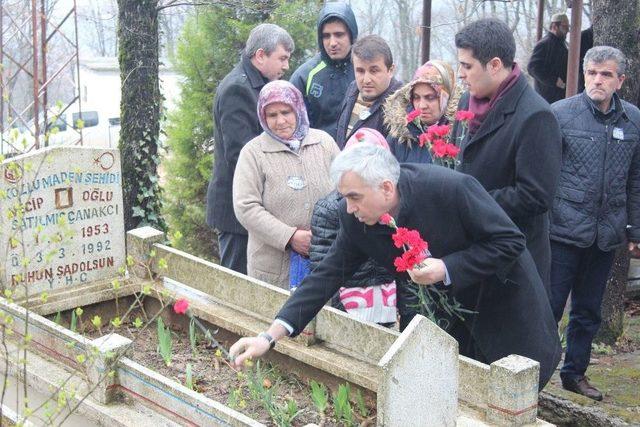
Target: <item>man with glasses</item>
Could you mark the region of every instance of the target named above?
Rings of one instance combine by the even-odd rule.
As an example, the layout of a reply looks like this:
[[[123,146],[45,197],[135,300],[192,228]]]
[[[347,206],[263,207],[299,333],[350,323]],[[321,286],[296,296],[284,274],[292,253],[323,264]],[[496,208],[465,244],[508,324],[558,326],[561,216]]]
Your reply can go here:
[[[563,14],[556,14],[552,16],[549,32],[535,46],[527,68],[530,75],[534,78],[535,84],[535,89],[547,102],[552,103],[565,98],[566,81],[567,73],[568,50],[566,42],[566,37],[570,29],[569,21],[567,15]]]

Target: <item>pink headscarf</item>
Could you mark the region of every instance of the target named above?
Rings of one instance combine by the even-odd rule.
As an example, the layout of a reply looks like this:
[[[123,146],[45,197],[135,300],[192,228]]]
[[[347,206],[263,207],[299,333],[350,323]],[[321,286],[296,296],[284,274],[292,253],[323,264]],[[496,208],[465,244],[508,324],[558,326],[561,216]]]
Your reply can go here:
[[[444,66],[439,63],[428,61],[417,69],[414,74],[413,79],[410,84],[413,92],[413,87],[420,83],[426,83],[434,89],[439,98],[440,116],[445,115],[449,99],[452,93],[452,87],[450,75]]]
[[[344,149],[345,149],[357,143],[367,143],[380,146],[387,150],[391,150],[385,138],[381,133],[374,129],[364,127],[357,130],[348,140],[345,145]]]
[[[273,138],[289,146],[296,151],[307,134],[309,129],[309,122],[306,107],[301,92],[292,84],[287,81],[281,80],[276,80],[266,84],[260,92],[257,104],[257,111],[260,124],[264,131]],[[274,103],[283,103],[291,107],[294,111],[296,115],[296,128],[292,136],[291,140],[284,140],[273,133],[269,128],[266,121],[265,108],[269,105]]]

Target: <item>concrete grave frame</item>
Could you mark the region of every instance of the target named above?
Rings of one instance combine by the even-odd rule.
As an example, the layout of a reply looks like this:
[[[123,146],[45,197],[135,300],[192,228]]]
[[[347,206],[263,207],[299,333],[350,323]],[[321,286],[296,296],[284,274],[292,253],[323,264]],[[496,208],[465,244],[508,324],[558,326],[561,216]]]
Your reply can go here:
[[[469,426],[474,425],[550,425],[537,419],[537,398],[538,363],[519,356],[510,356],[488,365],[458,355],[457,342],[426,319],[418,315],[402,334],[357,320],[331,307],[324,307],[301,339],[282,339],[274,349],[277,354],[313,369],[326,372],[377,395],[378,426],[447,425]],[[127,232],[127,253],[137,259],[146,259],[152,249],[157,255],[150,260],[152,273],[164,278],[161,286],[177,297],[186,297],[191,301],[190,309],[195,316],[235,335],[244,336],[254,335],[265,329],[289,293],[162,244],[165,235],[149,226]],[[126,393],[140,405],[162,417],[168,416],[161,408],[169,408],[181,425],[261,425],[242,414],[203,396],[130,360],[125,356],[118,359],[114,378],[105,380],[104,376],[83,409],[90,412],[100,408],[114,409],[113,391],[117,389]],[[31,308],[38,314],[31,314],[29,327],[36,350],[63,365],[77,367],[74,350],[95,346],[101,356],[86,367],[87,387],[99,380],[108,351],[126,351],[128,340],[113,333],[110,339],[88,340],[40,316],[49,314],[109,299],[108,284],[95,283],[89,303],[86,298],[88,294],[79,289],[52,293],[47,303],[36,302]],[[24,308],[0,299],[0,310],[14,315],[16,332],[23,330],[19,319],[27,315]],[[140,290],[130,286],[121,288],[120,296]],[[146,270],[131,270],[145,280]],[[158,259],[166,259],[167,268],[159,268]],[[76,343],[70,349],[68,342]]]

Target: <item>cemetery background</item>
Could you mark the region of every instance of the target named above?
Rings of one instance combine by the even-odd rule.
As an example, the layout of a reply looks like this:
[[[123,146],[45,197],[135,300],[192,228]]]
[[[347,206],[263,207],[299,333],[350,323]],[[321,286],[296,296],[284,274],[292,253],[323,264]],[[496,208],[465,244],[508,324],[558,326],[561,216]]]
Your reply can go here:
[[[220,27],[221,23],[212,17],[203,13],[195,18],[192,24],[192,40],[185,36],[183,48],[184,70],[189,70],[192,81],[187,80],[185,87],[187,94],[183,93],[183,100],[197,102],[198,108],[191,109],[191,115],[186,114],[187,104],[184,104],[182,111],[178,110],[175,117],[169,121],[168,133],[175,132],[173,136],[179,136],[183,137],[188,136],[190,132],[198,137],[194,139],[186,146],[179,147],[179,144],[173,147],[173,153],[176,157],[183,156],[180,166],[183,170],[179,168],[172,172],[178,173],[168,173],[169,178],[176,178],[182,181],[172,188],[170,180],[166,182],[166,187],[167,191],[164,195],[168,207],[166,213],[171,209],[171,198],[172,194],[186,194],[181,192],[190,187],[202,186],[206,186],[206,180],[210,171],[210,158],[207,157],[207,147],[211,147],[208,135],[210,135],[206,122],[210,120],[209,113],[209,104],[213,96],[216,81],[203,82],[195,72],[213,63],[222,63],[225,61],[213,60],[206,58],[200,63],[202,55],[198,56],[198,52],[208,52],[209,45],[211,47],[209,36],[199,26],[204,22],[208,22],[209,27],[209,31],[218,31],[231,30],[231,28]],[[175,227],[169,221],[169,235],[174,244],[178,246],[184,247],[188,244],[187,241],[193,239],[192,241],[210,243],[214,239],[208,239],[198,232],[181,233],[179,228]],[[624,385],[629,384],[629,390],[633,390],[632,386],[637,385],[638,371],[637,363],[634,363],[632,358],[630,369],[619,373],[619,377],[614,377],[612,372],[604,370],[608,377],[617,379],[612,381],[612,383]],[[315,45],[314,38],[316,34],[308,29],[314,27],[302,24],[303,20],[300,20],[300,27],[301,34],[300,39],[309,46],[304,53],[307,54],[312,51]],[[247,20],[243,22],[242,31],[245,31],[244,35],[239,35],[236,40],[230,42],[229,46],[237,46],[246,38],[246,34],[253,24],[252,19],[258,19],[258,17],[249,15]],[[187,214],[192,215],[188,219],[192,225],[197,223],[197,209],[193,206],[186,206],[182,204],[182,215]],[[214,59],[224,57],[227,61],[224,66],[229,67],[236,61],[231,51],[224,51],[217,53],[222,57],[214,57]],[[635,332],[637,324],[632,317],[627,330],[627,336],[636,337]],[[638,405],[633,399],[633,392],[630,395],[631,400],[624,400],[627,404],[626,408],[632,408],[629,412],[633,415],[633,408]],[[311,4],[310,9],[305,9],[308,14],[307,18],[309,22],[313,22],[315,10],[310,2],[306,2]],[[291,19],[292,15],[285,12],[279,19]],[[185,198],[191,200],[198,200],[198,193],[197,188],[193,188],[195,198]],[[182,128],[176,127],[172,129],[171,127],[177,123],[178,125],[185,124],[186,126]],[[227,72],[223,69],[216,70],[223,76]],[[195,173],[188,175],[184,169],[190,169]],[[194,168],[193,161],[194,159],[201,159]],[[165,164],[168,172],[171,167],[169,161]],[[56,271],[59,266],[52,270],[51,276]],[[621,414],[628,420],[634,420],[627,418],[628,414]],[[613,408],[611,413],[616,413],[617,409]],[[191,85],[191,94],[188,93],[190,83]],[[373,8],[369,6],[369,12],[372,12]],[[633,342],[637,342],[637,338],[632,338]],[[483,10],[479,8],[476,10],[480,13]],[[34,273],[34,278],[37,278],[37,273]],[[615,407],[617,402],[611,402]],[[384,10],[384,6],[377,12]],[[218,13],[225,12],[218,9]],[[182,177],[189,177],[189,179],[182,179]],[[190,44],[193,49],[188,49]],[[200,90],[206,86],[206,90]],[[283,23],[284,26],[291,25]],[[228,32],[235,34],[232,30]],[[568,395],[567,397],[573,397],[573,395]],[[359,18],[363,17],[365,15],[360,15]],[[41,273],[46,276],[48,273]],[[197,235],[197,239],[192,237]],[[188,31],[184,34],[189,35]],[[193,42],[201,43],[199,45]],[[294,65],[291,69],[295,69]],[[203,220],[200,224],[204,224]],[[612,349],[616,349],[615,345]],[[201,85],[194,84],[195,82]],[[192,96],[189,100],[189,95]],[[610,351],[605,348],[605,351]]]

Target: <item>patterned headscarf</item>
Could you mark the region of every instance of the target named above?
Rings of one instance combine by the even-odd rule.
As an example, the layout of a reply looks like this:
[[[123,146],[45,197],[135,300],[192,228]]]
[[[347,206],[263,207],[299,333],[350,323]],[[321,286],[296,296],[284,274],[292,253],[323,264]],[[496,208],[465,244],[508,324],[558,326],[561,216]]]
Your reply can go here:
[[[281,80],[278,80],[267,83],[260,92],[257,105],[257,110],[260,124],[264,131],[274,139],[283,143],[290,147],[294,151],[298,151],[301,142],[307,135],[309,128],[309,122],[306,107],[301,92],[292,84],[287,81]],[[269,105],[275,103],[283,103],[291,107],[296,115],[296,127],[291,140],[284,140],[271,131],[266,122],[265,108]]]
[[[425,83],[434,89],[439,98],[440,116],[446,114],[449,99],[452,91],[452,83],[450,74],[443,65],[442,61],[428,61],[417,69],[410,84],[412,89],[419,83]]]

